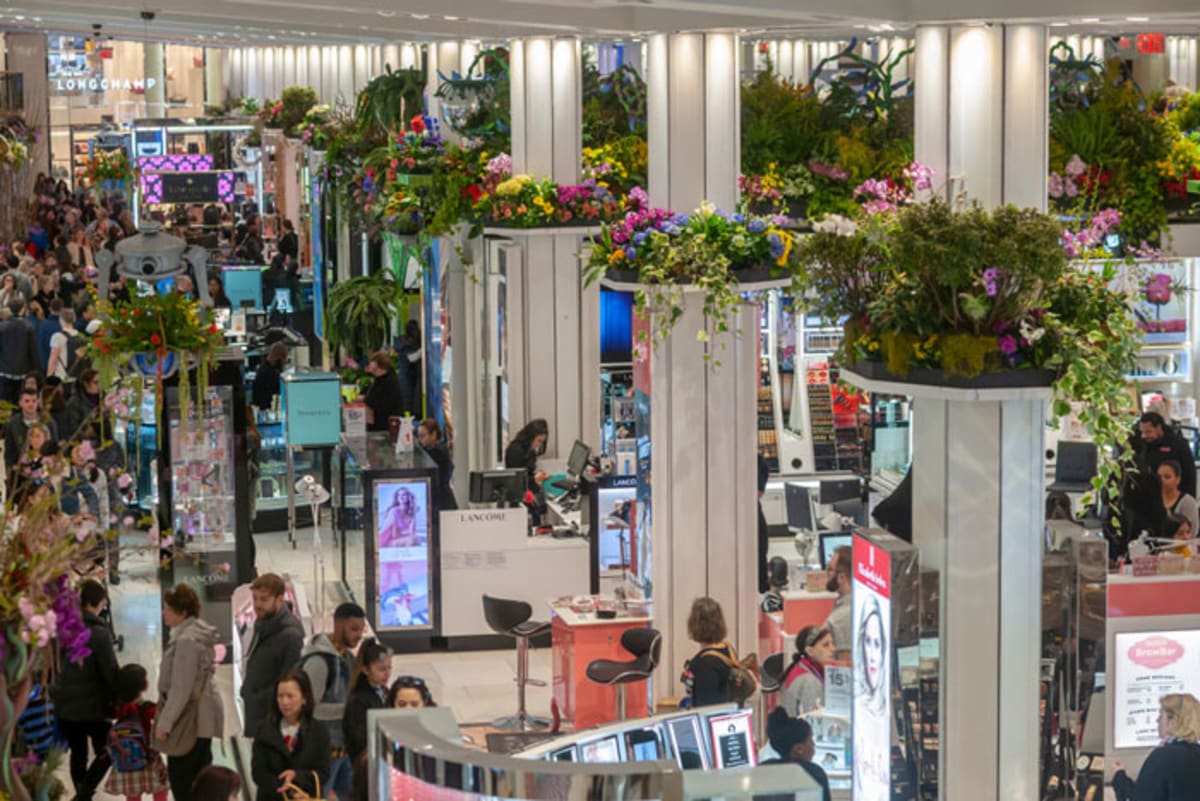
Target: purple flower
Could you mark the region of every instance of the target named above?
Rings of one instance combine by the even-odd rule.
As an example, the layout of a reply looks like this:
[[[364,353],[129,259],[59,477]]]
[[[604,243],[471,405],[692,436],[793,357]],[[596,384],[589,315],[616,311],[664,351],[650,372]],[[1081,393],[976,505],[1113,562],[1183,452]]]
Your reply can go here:
[[[1065,167],[1065,172],[1068,176],[1075,177],[1083,174],[1088,169],[1088,165],[1082,160],[1078,154],[1074,154]]]
[[[781,236],[777,233],[770,233],[768,237],[769,248],[771,256],[775,259],[779,259],[784,254],[784,244]]]
[[[990,297],[994,297],[998,292],[998,283],[1002,275],[1000,270],[995,267],[990,267],[985,269],[982,275],[982,279],[986,293]]]
[[[1006,356],[1010,357],[1017,352],[1019,345],[1015,337],[1010,334],[998,338],[997,342],[1000,350]]]
[[[762,220],[755,219],[750,221],[747,227],[749,232],[755,234],[759,234],[765,231],[767,226]]]
[[[1077,183],[1072,179],[1069,178],[1064,180],[1064,191],[1067,197],[1072,198],[1077,197],[1079,193],[1079,189]]]
[[[1057,173],[1051,173],[1048,180],[1048,193],[1051,198],[1060,198],[1064,192],[1063,178]]]
[[[637,255],[637,249],[632,246],[627,246],[624,250],[625,258],[631,261],[636,259]]]

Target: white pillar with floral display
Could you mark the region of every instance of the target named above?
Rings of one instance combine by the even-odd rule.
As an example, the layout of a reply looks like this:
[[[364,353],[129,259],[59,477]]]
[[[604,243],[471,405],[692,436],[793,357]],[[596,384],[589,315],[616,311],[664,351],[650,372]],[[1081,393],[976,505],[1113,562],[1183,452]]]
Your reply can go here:
[[[1038,746],[1042,510],[1044,494],[1044,426],[1049,389],[960,390],[849,380],[867,389],[913,395],[913,534],[925,567],[940,571],[940,799],[976,798],[985,801],[1036,801],[1038,794]],[[950,194],[960,191],[987,207],[1008,203],[1045,210],[1046,197],[1048,105],[1046,28],[1030,25],[960,27],[918,27],[916,34],[916,159],[937,171],[936,184],[951,178]]]
[[[635,367],[644,377],[638,390],[650,396],[650,477],[650,509],[638,509],[638,519],[650,522],[649,574],[654,623],[665,635],[656,691],[659,696],[680,693],[680,667],[698,648],[689,638],[686,623],[693,600],[709,595],[722,605],[729,631],[728,640],[742,655],[757,648],[757,602],[756,429],[758,329],[757,305],[742,302],[730,316],[731,327],[740,334],[716,334],[703,309],[704,293],[684,288],[681,301],[682,312],[669,337],[655,345],[634,343],[640,358],[650,369]],[[737,205],[740,137],[739,39],[730,33],[657,34],[649,38],[647,64],[650,204],[687,214],[706,202],[731,213]]]

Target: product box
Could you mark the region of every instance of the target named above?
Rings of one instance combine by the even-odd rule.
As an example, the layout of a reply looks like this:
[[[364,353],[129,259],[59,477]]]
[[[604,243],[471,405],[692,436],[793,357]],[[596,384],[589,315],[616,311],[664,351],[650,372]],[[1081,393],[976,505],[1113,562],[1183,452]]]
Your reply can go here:
[[[357,439],[365,439],[367,430],[366,409],[365,404],[357,403],[355,404],[347,404],[342,407],[342,417],[343,431],[348,438]]]

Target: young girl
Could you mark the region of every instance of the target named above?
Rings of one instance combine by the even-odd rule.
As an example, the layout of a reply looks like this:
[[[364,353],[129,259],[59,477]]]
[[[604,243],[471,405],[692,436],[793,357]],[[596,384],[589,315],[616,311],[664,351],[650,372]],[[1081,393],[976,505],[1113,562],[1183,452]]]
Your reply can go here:
[[[352,763],[366,750],[368,741],[367,720],[367,710],[384,708],[391,665],[391,652],[374,638],[369,638],[362,643],[352,672],[348,697],[342,722],[347,754]]]
[[[167,769],[159,754],[152,749],[152,725],[157,710],[154,703],[142,699],[148,686],[147,671],[139,665],[129,663],[118,670],[116,685],[118,710],[117,721],[109,735],[109,751],[113,764],[104,787],[105,793],[124,797],[129,801],[137,801],[145,794],[151,794],[154,801],[167,801],[169,785]]]
[[[331,752],[328,733],[324,725],[315,722],[312,717],[315,703],[308,675],[299,669],[291,669],[277,682],[274,708],[257,731],[252,750],[252,774],[256,784],[258,801],[278,801],[291,784],[308,797],[319,797],[328,782]]]
[[[400,677],[392,684],[386,704],[387,708],[417,708],[436,707],[432,694],[425,682],[419,677],[406,675]]]

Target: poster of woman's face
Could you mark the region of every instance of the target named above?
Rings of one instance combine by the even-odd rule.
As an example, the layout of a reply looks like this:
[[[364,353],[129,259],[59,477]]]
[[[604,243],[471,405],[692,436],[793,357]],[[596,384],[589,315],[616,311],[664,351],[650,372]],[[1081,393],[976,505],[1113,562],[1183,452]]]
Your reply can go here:
[[[854,689],[853,765],[855,801],[890,801],[890,753],[892,724],[890,717],[890,662],[889,658],[890,600],[857,580],[854,587],[853,631]]]
[[[379,605],[377,618],[380,628],[425,628],[431,625],[429,586],[430,553],[429,544],[430,525],[429,484],[428,479],[405,479],[380,482],[374,485],[374,516],[378,557],[377,578]]]

